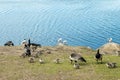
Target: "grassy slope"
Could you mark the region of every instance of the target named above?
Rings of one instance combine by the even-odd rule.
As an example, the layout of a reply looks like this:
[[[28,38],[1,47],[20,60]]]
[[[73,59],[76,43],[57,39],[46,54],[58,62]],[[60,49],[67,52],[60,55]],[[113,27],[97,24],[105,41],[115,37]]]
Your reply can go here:
[[[62,48],[50,47],[45,47],[41,49],[48,49],[52,50],[52,52],[51,54],[47,54],[45,53],[39,57],[42,57],[45,61],[47,63],[43,64],[39,64],[38,60],[39,58],[34,59],[37,61],[34,63],[28,63],[28,57],[26,58],[22,58],[18,56],[23,53],[23,49],[20,47],[0,47],[0,80],[120,80],[120,61],[120,57],[111,55],[104,55],[103,58],[104,63],[102,64],[97,64],[94,58],[95,51],[82,47],[66,47]],[[87,63],[84,63],[80,62],[80,69],[74,69],[72,63],[71,65],[68,57],[71,51],[74,51],[82,53],[82,54],[85,58],[87,61]],[[107,63],[108,61],[117,62],[117,67],[118,68],[110,69],[105,66],[106,61]],[[61,60],[61,64],[54,64],[53,61],[56,58],[60,58]]]

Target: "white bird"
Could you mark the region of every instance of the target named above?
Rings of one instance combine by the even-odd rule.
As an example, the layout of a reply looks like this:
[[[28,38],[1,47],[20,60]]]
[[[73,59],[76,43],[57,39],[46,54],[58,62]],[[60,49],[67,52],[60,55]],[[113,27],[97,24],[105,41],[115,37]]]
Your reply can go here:
[[[64,40],[63,43],[63,45],[67,45],[67,40]]]
[[[109,38],[108,41],[109,43],[112,42],[112,38]]]
[[[58,43],[62,43],[62,38],[59,38],[58,41]]]
[[[58,46],[63,46],[63,43],[62,38],[59,38],[58,41]]]

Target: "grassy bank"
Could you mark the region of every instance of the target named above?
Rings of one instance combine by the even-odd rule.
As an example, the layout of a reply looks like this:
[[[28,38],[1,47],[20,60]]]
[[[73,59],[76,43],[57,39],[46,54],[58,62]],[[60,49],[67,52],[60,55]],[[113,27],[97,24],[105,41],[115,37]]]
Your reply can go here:
[[[83,47],[47,47],[39,48],[38,51],[41,50],[50,50],[51,52],[51,54],[44,53],[39,56],[45,60],[45,64],[41,64],[38,62],[39,58],[35,58],[35,63],[29,63],[28,61],[28,57],[24,58],[21,58],[20,56],[23,52],[23,48],[19,46],[16,47],[0,47],[0,80],[120,80],[120,61],[120,57],[113,55],[103,55],[103,64],[97,63],[96,62],[94,58],[96,51]],[[72,51],[80,52],[82,55],[87,61],[87,63],[84,63],[80,62],[80,69],[74,69],[72,63],[71,65],[68,57]],[[116,62],[117,64],[117,68],[110,69],[106,67],[105,63],[110,61],[111,62]],[[60,58],[61,62],[60,64],[56,64],[52,61],[57,58]]]

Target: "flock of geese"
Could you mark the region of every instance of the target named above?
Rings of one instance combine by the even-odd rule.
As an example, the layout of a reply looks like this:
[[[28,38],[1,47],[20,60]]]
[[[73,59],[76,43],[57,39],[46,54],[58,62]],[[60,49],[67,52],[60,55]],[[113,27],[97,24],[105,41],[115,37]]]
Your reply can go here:
[[[76,69],[79,69],[80,67],[80,63],[77,61],[80,61],[86,63],[87,62],[85,58],[79,53],[76,53],[74,52],[70,54],[69,57],[69,58],[71,62],[71,64],[75,64],[72,66]],[[103,57],[101,53],[100,55],[100,50],[98,49],[94,57],[95,57],[97,63],[101,62],[100,63],[102,64],[102,61]],[[116,63],[109,62],[105,64],[107,65],[106,66],[109,68],[115,68],[116,67]],[[29,63],[34,63],[35,61],[35,56],[29,57],[29,61],[28,59]],[[46,62],[41,58],[39,58],[39,62],[40,64],[44,64]],[[54,60],[54,63],[59,64],[60,63],[60,59],[58,58]],[[39,54],[39,53],[38,52],[38,54]],[[38,55],[37,54],[37,56],[38,56]]]
[[[31,44],[33,47],[32,48],[33,52],[38,46],[41,47],[41,45],[40,44],[30,43],[30,39],[29,38],[28,42],[25,40],[22,41],[23,46],[24,44],[25,53],[24,53],[20,56],[24,57],[29,56],[29,61],[30,63],[34,63],[35,61],[35,57],[38,57],[39,56],[39,52],[34,56],[31,57],[31,46],[30,48]],[[69,58],[71,62],[72,65],[74,61],[74,68],[79,69],[80,65],[78,62],[79,61],[85,62],[86,63],[87,62],[84,57],[81,56],[81,54],[73,52],[73,53],[70,54]],[[98,64],[99,60],[102,64],[102,59],[103,57],[101,53],[100,55],[100,49],[98,49],[97,52],[94,57],[95,57],[95,58]],[[107,62],[109,63],[106,63],[106,66],[109,68],[115,68],[116,67],[116,63],[111,62]],[[5,43],[4,46],[14,46],[13,42],[11,41],[9,41]],[[64,45],[68,42],[66,40],[64,41],[63,42],[61,37],[58,41],[59,44],[62,44]],[[54,60],[54,63],[59,64],[60,63],[60,59],[58,58]],[[41,57],[39,60],[40,65],[41,64],[45,63],[45,62]],[[110,38],[109,41],[110,44],[112,42],[112,38]],[[49,51],[46,53],[50,54],[52,52]]]

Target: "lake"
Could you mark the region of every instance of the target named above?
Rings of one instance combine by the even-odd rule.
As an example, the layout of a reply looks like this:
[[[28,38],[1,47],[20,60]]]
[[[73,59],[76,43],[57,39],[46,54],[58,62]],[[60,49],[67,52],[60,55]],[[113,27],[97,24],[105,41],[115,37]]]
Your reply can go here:
[[[38,43],[45,46],[54,46],[57,44],[57,40],[60,38],[64,39],[62,40],[67,40],[68,45],[75,46],[88,46],[94,49],[98,48],[102,45],[105,44],[110,36],[113,40],[113,42],[120,43],[120,0],[0,0],[0,45],[4,45],[5,42],[9,40],[14,41],[15,45],[19,45],[23,39],[28,39],[30,38],[32,43],[33,42]]]

